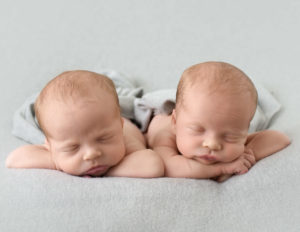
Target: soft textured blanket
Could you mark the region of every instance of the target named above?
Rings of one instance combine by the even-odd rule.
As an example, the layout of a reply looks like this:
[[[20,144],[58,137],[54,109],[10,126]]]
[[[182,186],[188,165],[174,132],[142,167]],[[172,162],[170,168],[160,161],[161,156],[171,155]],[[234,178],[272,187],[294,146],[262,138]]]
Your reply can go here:
[[[134,0],[104,1],[61,0],[41,1],[37,0],[15,1],[2,0],[0,5],[0,95],[1,112],[0,117],[0,232],[92,232],[96,231],[115,232],[272,232],[300,232],[300,93],[299,43],[300,39],[300,3],[296,0],[274,1],[244,1],[228,0],[224,1],[198,0],[156,0],[146,1]],[[53,170],[39,169],[8,169],[3,165],[9,152],[26,143],[11,135],[13,114],[24,102],[27,97],[37,92],[56,74],[65,70],[82,69],[98,71],[103,67],[116,68],[138,81],[136,86],[143,86],[145,93],[168,88],[174,90],[183,70],[193,64],[210,60],[225,61],[236,65],[272,93],[282,106],[280,111],[272,120],[268,128],[281,131],[291,138],[292,144],[285,149],[258,162],[245,175],[235,176],[220,184],[210,180],[166,178],[145,179],[131,178],[81,178]],[[133,99],[141,101],[146,98],[147,94]],[[130,106],[128,114],[135,115]],[[150,112],[145,108],[146,116]]]

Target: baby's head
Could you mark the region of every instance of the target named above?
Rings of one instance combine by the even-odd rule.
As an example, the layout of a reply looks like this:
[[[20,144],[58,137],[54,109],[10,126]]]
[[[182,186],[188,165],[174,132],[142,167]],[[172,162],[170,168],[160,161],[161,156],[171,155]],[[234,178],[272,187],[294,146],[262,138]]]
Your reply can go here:
[[[244,144],[247,137],[247,133],[251,120],[255,113],[257,102],[257,93],[252,81],[248,78],[246,74],[234,66],[223,62],[208,62],[195,65],[185,70],[178,85],[176,97],[176,107],[173,113],[173,121],[175,126],[177,145],[180,152],[184,155],[190,158],[194,158],[204,163],[227,162],[231,161],[238,157],[244,150]]]
[[[80,70],[64,72],[50,81],[41,92],[35,104],[35,111],[38,122],[46,137],[46,144],[58,169],[73,175],[87,175],[98,176],[104,174],[111,167],[117,164],[125,156],[125,148],[123,136],[123,121],[120,114],[118,98],[113,82],[108,78],[102,75],[92,72]]]
[[[224,96],[229,95],[239,98],[241,96],[248,96],[249,102],[251,105],[253,115],[256,109],[257,101],[257,93],[256,89],[254,85],[248,76],[242,71],[236,67],[230,64],[223,62],[206,62],[204,63],[197,64],[190,67],[184,71],[178,85],[176,96],[176,107],[179,108],[184,107],[185,93],[190,91],[190,88],[194,87],[200,89],[208,94],[219,94]]]
[[[93,72],[82,70],[78,70],[74,71],[67,71],[62,73],[53,79],[43,88],[36,101],[34,106],[35,110],[36,117],[41,128],[46,136],[50,136],[48,129],[46,121],[49,115],[48,109],[52,106],[58,104],[64,104],[68,105],[76,103],[79,100],[97,99],[102,100],[104,97],[103,93],[110,95],[114,100],[114,104],[111,106],[116,110],[116,114],[120,114],[118,98],[113,82],[107,77]],[[51,114],[56,114],[52,110]]]

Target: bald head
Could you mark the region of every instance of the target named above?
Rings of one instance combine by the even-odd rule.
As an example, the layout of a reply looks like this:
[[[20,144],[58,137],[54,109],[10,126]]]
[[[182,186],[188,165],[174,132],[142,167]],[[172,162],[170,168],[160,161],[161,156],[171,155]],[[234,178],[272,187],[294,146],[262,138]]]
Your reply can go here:
[[[116,107],[117,112],[120,113],[118,98],[113,82],[107,77],[93,72],[82,70],[78,70],[74,71],[70,71],[64,72],[59,75],[50,81],[43,89],[39,95],[36,101],[34,106],[37,119],[40,126],[46,135],[47,131],[43,122],[44,114],[51,105],[58,103],[66,103],[64,104],[75,103],[79,100],[90,99],[101,99],[104,93],[111,95],[115,102],[115,106],[110,107]]]
[[[256,89],[254,85],[248,76],[242,71],[236,67],[230,64],[223,62],[206,62],[204,63],[197,64],[190,67],[184,71],[180,80],[177,88],[176,99],[176,108],[179,106],[184,108],[184,103],[185,95],[186,91],[191,88],[199,88],[199,91],[205,91],[209,94],[215,93],[236,95],[236,97],[247,94],[252,100],[253,104],[256,109],[257,101],[257,93]]]

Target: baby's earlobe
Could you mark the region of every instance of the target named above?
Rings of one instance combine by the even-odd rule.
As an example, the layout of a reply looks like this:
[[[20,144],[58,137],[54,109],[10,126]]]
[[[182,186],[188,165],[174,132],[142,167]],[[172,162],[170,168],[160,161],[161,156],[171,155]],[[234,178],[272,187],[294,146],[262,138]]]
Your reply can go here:
[[[174,109],[171,116],[171,127],[174,133],[176,130],[176,114],[175,109]]]
[[[50,145],[48,139],[46,138],[44,142],[44,145],[47,150],[50,150]]]
[[[125,118],[121,117],[121,122],[123,128],[124,125],[124,119]]]
[[[171,117],[172,125],[175,125],[176,123],[176,113],[175,109],[173,109]]]

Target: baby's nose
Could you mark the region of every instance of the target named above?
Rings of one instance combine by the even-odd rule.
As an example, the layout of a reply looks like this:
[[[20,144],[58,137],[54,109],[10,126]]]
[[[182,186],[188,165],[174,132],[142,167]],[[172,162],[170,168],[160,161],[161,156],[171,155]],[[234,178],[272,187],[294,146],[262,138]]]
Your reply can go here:
[[[85,153],[85,154],[83,158],[85,160],[92,160],[97,158],[101,156],[102,154],[100,150],[94,149],[88,149]]]
[[[208,138],[204,140],[202,144],[202,146],[207,148],[211,150],[221,150],[222,146],[221,145],[218,141],[217,139],[213,138]]]

